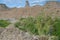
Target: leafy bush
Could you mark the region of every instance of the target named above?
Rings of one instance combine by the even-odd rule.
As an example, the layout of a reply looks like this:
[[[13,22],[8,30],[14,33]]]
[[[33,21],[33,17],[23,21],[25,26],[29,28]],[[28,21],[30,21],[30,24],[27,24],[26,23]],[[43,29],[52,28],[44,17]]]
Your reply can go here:
[[[10,24],[10,22],[6,20],[0,20],[0,27],[4,27],[4,28]]]

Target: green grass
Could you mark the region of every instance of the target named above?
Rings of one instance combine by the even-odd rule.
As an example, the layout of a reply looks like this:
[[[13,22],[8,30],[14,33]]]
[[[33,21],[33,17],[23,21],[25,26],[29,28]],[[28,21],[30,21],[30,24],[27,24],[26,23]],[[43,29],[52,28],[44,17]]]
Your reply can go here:
[[[54,35],[59,37],[59,40],[60,40],[60,18],[59,18],[55,20],[55,24],[53,26],[53,32],[52,30],[51,35]]]
[[[4,27],[4,28],[8,26],[10,23],[9,21],[5,20],[0,20],[0,27]]]
[[[21,30],[26,31],[32,34],[39,35],[39,36],[42,35],[49,35],[47,34],[51,35],[58,36],[60,37],[60,18],[57,17],[53,19],[52,18],[51,16],[46,17],[46,18],[43,16],[37,16],[36,18],[30,17],[25,18],[21,18],[20,21],[15,24],[15,27],[19,28]]]

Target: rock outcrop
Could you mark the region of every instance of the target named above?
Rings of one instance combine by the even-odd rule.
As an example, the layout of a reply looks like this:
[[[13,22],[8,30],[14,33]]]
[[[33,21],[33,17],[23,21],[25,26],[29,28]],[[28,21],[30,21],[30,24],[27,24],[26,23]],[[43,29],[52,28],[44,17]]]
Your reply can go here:
[[[29,0],[26,0],[26,3],[25,7],[30,7],[30,5],[28,1]]]
[[[0,11],[4,11],[8,9],[8,7],[4,4],[0,4]]]
[[[48,15],[53,15],[51,14],[58,16],[60,16],[60,5],[59,7],[60,1],[59,3],[57,2],[48,2],[46,5],[42,6],[38,6],[38,5],[30,7],[28,2],[26,2],[26,5],[29,7],[17,8],[9,8],[9,10],[5,10],[8,8],[3,6],[5,5],[3,4],[2,3],[3,8],[0,9],[6,9],[3,11],[4,10],[0,11],[0,19],[3,18],[8,18],[19,19],[21,17],[26,17],[31,16],[36,17],[34,16],[41,15],[39,14],[43,12],[45,15],[45,16]]]

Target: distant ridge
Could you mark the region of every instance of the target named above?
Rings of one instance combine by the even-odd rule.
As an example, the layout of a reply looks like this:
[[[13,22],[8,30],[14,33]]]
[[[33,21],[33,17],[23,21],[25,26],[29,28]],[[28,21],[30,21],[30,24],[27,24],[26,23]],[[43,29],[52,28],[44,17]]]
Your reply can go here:
[[[55,4],[60,5],[60,1],[47,1],[46,4]]]
[[[4,4],[0,3],[0,10],[3,10],[1,11],[6,10],[9,8],[5,5],[7,4]]]

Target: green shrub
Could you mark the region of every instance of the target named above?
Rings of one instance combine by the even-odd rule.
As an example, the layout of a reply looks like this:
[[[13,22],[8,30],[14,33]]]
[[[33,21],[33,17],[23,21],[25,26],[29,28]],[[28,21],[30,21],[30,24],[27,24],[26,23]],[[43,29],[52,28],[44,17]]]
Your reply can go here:
[[[60,19],[59,18],[51,19],[53,18],[49,16],[45,18],[44,16],[37,16],[36,18],[30,17],[25,18],[21,18],[20,21],[15,24],[15,27],[17,27],[21,30],[26,31],[33,34],[38,35],[46,35],[50,34],[51,35],[60,36]]]
[[[4,27],[4,28],[10,24],[10,22],[6,20],[0,20],[0,27]]]
[[[48,34],[51,22],[52,19],[49,17],[45,19],[44,17],[40,16],[39,16],[35,18],[30,17],[26,18],[21,18],[20,21],[15,24],[15,26],[19,28],[20,29],[25,30],[23,31],[27,31],[33,34],[39,35],[44,34]]]
[[[29,18],[21,18],[20,21],[15,24],[16,28],[17,26],[18,28],[23,30],[26,31],[30,32],[32,34],[38,34],[38,32],[36,28],[35,27],[35,23],[34,25],[35,21],[32,17],[27,17]]]
[[[58,18],[55,20],[55,24],[53,26],[53,30],[51,34],[52,35],[58,36],[60,40],[60,18]]]

